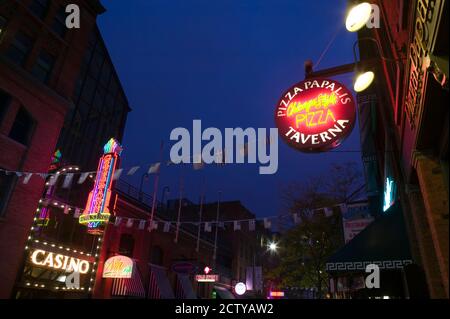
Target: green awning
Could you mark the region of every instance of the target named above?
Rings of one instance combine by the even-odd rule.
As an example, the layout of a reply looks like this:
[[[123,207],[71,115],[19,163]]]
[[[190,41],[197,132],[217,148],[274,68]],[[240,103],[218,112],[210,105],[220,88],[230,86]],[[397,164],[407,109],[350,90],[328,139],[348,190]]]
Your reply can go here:
[[[362,270],[363,272],[368,264],[377,264],[382,269],[398,269],[412,263],[407,233],[401,207],[399,201],[386,212],[382,212],[384,216],[378,218],[368,226],[343,247],[328,259],[326,265],[327,272]]]

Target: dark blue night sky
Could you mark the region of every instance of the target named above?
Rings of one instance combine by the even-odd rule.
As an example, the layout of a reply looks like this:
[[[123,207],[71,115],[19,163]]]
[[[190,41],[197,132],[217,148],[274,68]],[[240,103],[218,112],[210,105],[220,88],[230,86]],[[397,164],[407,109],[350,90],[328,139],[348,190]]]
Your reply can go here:
[[[124,138],[123,167],[147,164],[158,161],[160,140],[165,142],[165,160],[169,160],[169,148],[174,143],[169,140],[170,131],[178,125],[192,130],[192,119],[201,119],[203,127],[214,126],[222,130],[226,127],[274,127],[274,108],[283,91],[304,78],[303,65],[306,59],[317,60],[335,33],[339,33],[320,64],[319,69],[353,62],[352,47],[356,37],[345,30],[344,23],[346,0],[316,0],[312,1],[288,0],[156,0],[104,1],[107,12],[99,17],[100,28],[133,111],[129,114]],[[170,199],[178,196],[180,174],[185,178],[185,195],[194,202],[198,201],[202,177],[206,178],[207,187],[206,201],[215,201],[220,189],[225,200],[239,200],[258,216],[276,215],[282,207],[281,192],[283,186],[292,181],[300,182],[325,170],[334,162],[361,161],[359,152],[341,152],[359,150],[359,132],[356,126],[353,133],[336,151],[319,154],[304,154],[291,149],[279,139],[279,169],[275,175],[259,175],[257,164],[230,164],[224,167],[208,166],[202,170],[194,171],[191,166],[171,166],[162,168],[158,198],[166,184],[171,190]],[[351,74],[335,78],[351,87]],[[144,184],[146,193],[153,193],[153,179]],[[142,169],[130,181],[138,186]]]

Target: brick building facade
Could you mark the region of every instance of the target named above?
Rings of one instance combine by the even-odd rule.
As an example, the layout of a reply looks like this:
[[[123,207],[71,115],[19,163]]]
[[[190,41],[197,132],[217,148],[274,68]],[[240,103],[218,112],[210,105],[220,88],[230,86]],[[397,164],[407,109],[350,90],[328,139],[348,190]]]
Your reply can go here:
[[[0,141],[0,167],[5,170],[32,172],[47,172],[66,113],[72,108],[73,103],[71,99],[90,31],[95,24],[96,16],[105,11],[98,1],[82,1],[78,4],[83,12],[80,29],[66,29],[65,24],[65,15],[64,11],[67,1],[38,1],[34,0],[18,1],[11,0],[0,3]],[[0,279],[2,283],[0,290],[0,298],[9,298],[21,262],[25,244],[36,208],[44,187],[44,180],[35,175],[26,184],[14,174],[7,176],[2,173],[1,178],[0,209]]]

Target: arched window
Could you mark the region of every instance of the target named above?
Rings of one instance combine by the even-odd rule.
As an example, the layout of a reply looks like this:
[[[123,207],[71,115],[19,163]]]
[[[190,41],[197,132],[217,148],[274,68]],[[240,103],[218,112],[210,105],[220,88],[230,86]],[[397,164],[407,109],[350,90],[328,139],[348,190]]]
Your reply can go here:
[[[34,121],[30,113],[22,106],[17,113],[16,117],[12,126],[9,136],[12,139],[24,145],[28,145],[31,138],[32,132],[34,128]]]

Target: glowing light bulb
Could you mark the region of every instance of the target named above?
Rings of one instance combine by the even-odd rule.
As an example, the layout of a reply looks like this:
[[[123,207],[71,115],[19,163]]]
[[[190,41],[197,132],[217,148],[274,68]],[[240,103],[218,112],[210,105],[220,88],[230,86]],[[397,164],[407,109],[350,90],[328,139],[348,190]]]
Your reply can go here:
[[[352,7],[347,15],[346,22],[346,29],[351,32],[355,32],[359,30],[368,22],[371,17],[372,10],[372,6],[366,2],[362,3]]]
[[[375,76],[374,72],[370,71],[367,71],[357,76],[354,84],[354,88],[355,92],[361,92],[368,88],[371,84],[373,81]]]

